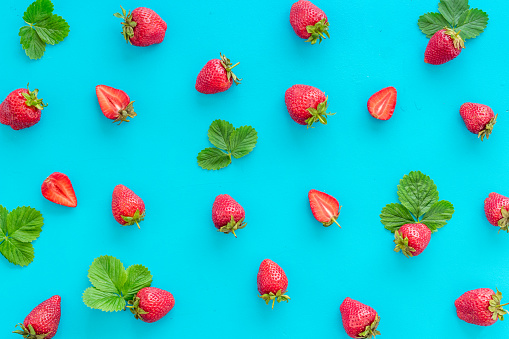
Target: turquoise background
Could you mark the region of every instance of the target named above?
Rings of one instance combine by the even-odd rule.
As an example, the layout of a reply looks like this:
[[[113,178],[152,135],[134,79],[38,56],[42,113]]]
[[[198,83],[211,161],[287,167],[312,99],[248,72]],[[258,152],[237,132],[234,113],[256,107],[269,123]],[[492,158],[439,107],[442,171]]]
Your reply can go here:
[[[9,333],[36,305],[55,294],[62,295],[62,316],[57,338],[155,338],[163,335],[170,338],[346,338],[338,307],[347,296],[372,306],[380,314],[382,338],[499,338],[509,330],[509,320],[484,328],[465,323],[456,317],[454,300],[467,290],[483,287],[499,288],[509,301],[508,234],[498,232],[485,218],[482,203],[491,191],[509,195],[505,154],[508,144],[508,44],[500,43],[506,38],[509,2],[470,0],[470,4],[490,14],[489,26],[479,38],[466,41],[466,48],[455,61],[436,67],[422,62],[427,41],[416,25],[422,13],[436,11],[438,1],[314,1],[329,15],[331,39],[313,46],[296,37],[288,21],[292,1],[251,2],[227,1],[121,1],[126,10],[144,6],[154,9],[169,25],[164,43],[142,49],[124,43],[119,19],[112,17],[121,4],[110,0],[79,2],[54,0],[55,13],[64,17],[72,27],[69,36],[58,46],[48,46],[42,60],[29,60],[19,44],[18,30],[23,24],[22,15],[31,0],[4,3],[0,93],[3,100],[15,88],[38,88],[48,106],[36,126],[19,131],[0,125],[1,164],[0,204],[10,209],[27,204],[41,211],[46,222],[39,239],[34,242],[36,260],[26,268],[15,267],[0,256],[0,281],[3,309],[0,325],[1,338],[16,337]],[[129,312],[107,313],[85,307],[80,296],[90,284],[86,276],[89,265],[99,255],[113,255],[126,265],[144,264],[154,275],[153,286],[169,290],[176,298],[175,308],[162,320],[150,325],[134,319]],[[435,180],[441,198],[453,202],[456,211],[448,225],[434,234],[425,253],[411,260],[393,252],[393,235],[380,224],[379,212],[388,203],[397,202],[396,187],[402,176],[413,170],[420,170]],[[204,171],[195,163],[198,152],[208,146],[207,129],[214,119],[228,119],[234,126],[251,125],[258,131],[259,141],[253,152],[220,171]],[[308,130],[290,119],[284,103],[284,91],[295,83],[316,86],[328,94],[330,111],[336,112],[327,125]],[[202,95],[194,89],[197,74],[208,60],[219,57],[220,51],[237,63],[236,73],[244,83],[218,95]],[[290,302],[276,305],[274,311],[257,297],[256,276],[260,262],[267,257],[277,262],[288,274]],[[116,184],[126,185],[143,198],[148,211],[141,230],[118,226],[111,214],[111,194]],[[133,99],[138,117],[118,127],[102,115],[94,91],[98,83],[121,88]],[[238,232],[238,238],[216,232],[210,216],[214,196],[227,192],[245,207],[248,226]],[[489,105],[499,116],[492,136],[483,143],[466,129],[459,114],[460,104],[470,101]],[[39,186],[54,170],[68,174],[78,197],[78,207],[71,210],[43,199]],[[323,228],[312,216],[306,194],[314,188],[335,196],[343,207],[339,220],[342,227]],[[366,102],[373,93],[388,85],[398,88],[396,111],[390,121],[377,121],[367,113]]]

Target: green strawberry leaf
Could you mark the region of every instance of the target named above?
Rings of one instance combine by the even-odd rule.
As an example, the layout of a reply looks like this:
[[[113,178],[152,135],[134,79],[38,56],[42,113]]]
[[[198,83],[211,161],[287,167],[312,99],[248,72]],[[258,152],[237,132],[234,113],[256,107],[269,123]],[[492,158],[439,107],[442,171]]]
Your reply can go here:
[[[402,205],[406,207],[413,216],[418,219],[431,208],[430,207],[438,201],[438,192],[436,186],[429,176],[425,175],[419,171],[413,171],[406,175],[399,182],[397,194]]]
[[[438,5],[438,9],[445,19],[449,22],[450,26],[455,27],[457,26],[459,19],[463,13],[469,9],[468,0],[441,0]]]
[[[392,203],[385,206],[382,210],[380,215],[381,221],[385,228],[393,232],[397,230],[403,225],[409,223],[415,223],[414,219],[410,213],[402,204],[396,203]]]
[[[8,236],[22,242],[31,242],[37,239],[41,233],[44,220],[40,212],[35,209],[24,206],[22,207],[18,207],[10,212],[7,216],[6,220],[7,232]]]
[[[2,238],[6,236],[7,232],[7,222],[8,210],[4,207],[0,205],[0,243],[3,239]]]
[[[211,170],[217,170],[223,168],[227,166],[231,163],[231,157],[229,154],[225,153],[220,150],[216,148],[206,148],[200,152],[197,157],[198,165],[204,169]]]
[[[16,265],[23,266],[27,266],[33,261],[34,257],[34,249],[31,243],[27,243],[21,242],[15,239],[9,238],[5,239],[4,237],[4,241],[0,244],[0,253],[10,262]]]
[[[476,37],[483,32],[487,25],[489,19],[487,13],[481,10],[477,9],[471,9],[464,12],[459,19],[458,25],[455,31],[460,31],[460,35],[464,40]]]
[[[121,261],[111,256],[103,256],[96,258],[89,268],[88,278],[94,287],[103,292],[116,293],[120,295],[127,278],[127,274]]]
[[[449,24],[445,18],[439,13],[427,13],[421,16],[420,16],[418,21],[418,25],[421,31],[425,34],[427,38],[431,38],[435,33],[445,27],[449,27]]]
[[[38,0],[30,4],[23,16],[23,20],[28,23],[36,23],[45,19],[51,16],[54,8],[52,2],[49,0]]]
[[[31,59],[40,59],[43,55],[45,51],[45,47],[46,45],[41,39],[37,33],[34,29],[28,26],[25,26],[20,28],[19,36],[21,37],[20,42],[27,56]]]
[[[232,124],[226,121],[220,119],[213,121],[209,128],[208,135],[209,141],[216,147],[225,151],[230,151],[230,135],[235,129]]]
[[[420,222],[426,225],[432,232],[436,232],[438,228],[440,228],[446,225],[447,221],[451,219],[454,212],[454,208],[452,204],[448,201],[442,200],[443,201],[436,202],[426,213]]]
[[[253,127],[249,126],[241,126],[231,133],[230,140],[230,144],[231,154],[236,158],[240,158],[246,155],[252,151],[256,145],[257,141],[257,132]]]
[[[122,293],[125,300],[130,300],[134,298],[138,291],[145,287],[150,287],[152,280],[152,276],[150,272],[147,268],[142,265],[133,265],[128,267],[126,272],[127,274],[127,279],[122,289]]]
[[[107,312],[114,312],[124,310],[126,305],[126,301],[120,296],[116,294],[102,291],[98,289],[93,287],[88,287],[84,292],[82,298],[85,305],[93,309],[98,309]]]
[[[37,23],[32,26],[35,30],[41,39],[43,41],[48,44],[54,45],[64,40],[64,39],[69,33],[70,28],[67,22],[61,17],[55,14],[52,15],[52,16],[42,21]]]

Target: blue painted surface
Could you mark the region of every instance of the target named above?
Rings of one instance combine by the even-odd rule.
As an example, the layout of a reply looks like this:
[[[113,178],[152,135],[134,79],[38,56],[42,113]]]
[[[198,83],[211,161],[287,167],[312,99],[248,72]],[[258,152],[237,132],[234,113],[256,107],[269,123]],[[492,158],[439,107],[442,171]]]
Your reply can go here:
[[[0,204],[10,209],[27,204],[42,211],[46,223],[35,245],[35,261],[25,269],[13,266],[0,256],[0,270],[3,310],[0,326],[1,338],[16,337],[8,333],[40,302],[57,293],[62,296],[62,318],[56,338],[156,338],[163,334],[170,338],[347,338],[340,321],[339,305],[347,296],[373,306],[381,317],[382,338],[451,338],[501,338],[509,329],[509,323],[499,322],[487,329],[467,324],[456,318],[454,300],[470,288],[489,287],[509,294],[508,238],[485,220],[482,201],[493,191],[509,196],[505,155],[508,143],[508,45],[500,43],[506,35],[509,3],[501,1],[470,1],[490,14],[489,26],[479,38],[467,41],[467,47],[456,60],[441,66],[425,65],[423,55],[427,40],[415,25],[420,14],[437,10],[437,1],[314,1],[329,15],[331,39],[313,47],[296,36],[288,22],[291,1],[261,2],[216,1],[172,2],[123,0],[123,6],[129,10],[141,5],[154,9],[169,24],[165,42],[144,49],[126,45],[120,34],[120,21],[111,15],[119,9],[116,1],[73,2],[54,0],[55,12],[68,20],[72,32],[59,46],[49,46],[41,61],[27,59],[16,36],[29,0],[4,3],[1,96],[29,83],[48,104],[38,125],[18,132],[0,125],[0,143],[3,155]],[[86,271],[96,256],[114,255],[126,265],[145,264],[154,275],[153,286],[169,290],[176,298],[176,307],[160,322],[146,325],[126,312],[106,313],[85,307],[80,296],[89,285]],[[453,202],[456,212],[448,225],[433,235],[429,246],[421,256],[410,260],[393,252],[392,234],[380,224],[379,213],[385,204],[397,201],[396,186],[401,177],[412,170],[421,170],[436,182],[441,198]],[[196,165],[196,154],[208,145],[207,128],[218,117],[239,126],[251,124],[260,134],[255,151],[221,171],[204,171]],[[297,83],[317,86],[329,96],[330,111],[336,112],[327,125],[308,130],[289,119],[284,102],[284,90]],[[221,52],[239,65],[235,70],[244,83],[218,95],[205,96],[195,91],[194,83],[201,66]],[[289,279],[290,302],[271,309],[257,296],[256,275],[260,262],[267,257],[282,265]],[[120,227],[111,216],[111,192],[121,182],[144,199],[148,212],[141,229]],[[98,83],[120,88],[132,96],[138,116],[129,123],[115,126],[101,114],[94,91]],[[238,239],[216,232],[211,220],[211,207],[216,194],[228,193],[245,207],[248,226],[238,232]],[[488,104],[500,116],[490,139],[482,143],[463,126],[459,106],[466,101]],[[323,228],[311,215],[306,193],[313,188],[335,195],[343,207],[339,220],[343,228]],[[78,208],[70,209],[46,201],[39,192],[42,181],[55,170],[70,176],[78,198]],[[365,109],[369,95],[388,85],[398,89],[398,102],[393,118],[385,122],[374,120]]]

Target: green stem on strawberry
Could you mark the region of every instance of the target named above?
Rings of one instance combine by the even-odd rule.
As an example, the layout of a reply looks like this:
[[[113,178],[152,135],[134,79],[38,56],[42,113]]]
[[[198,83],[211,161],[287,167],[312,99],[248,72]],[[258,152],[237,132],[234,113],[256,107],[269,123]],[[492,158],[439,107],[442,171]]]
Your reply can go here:
[[[409,240],[408,237],[403,237],[396,229],[395,234],[395,238],[394,242],[396,245],[394,251],[397,252],[401,251],[407,258],[413,257],[412,251],[413,252],[417,251],[412,247],[408,245]]]
[[[312,124],[318,121],[326,126],[327,122],[327,116],[331,116],[337,114],[335,113],[327,113],[328,102],[328,97],[326,97],[325,101],[324,101],[319,104],[318,104],[316,109],[312,107],[308,108],[307,110],[311,115],[312,116],[305,120],[307,124],[307,128],[312,127]]]
[[[132,300],[128,301],[128,305],[126,307],[130,309],[130,310],[134,315],[136,320],[140,318],[140,315],[148,314],[149,313],[145,311],[139,307],[140,299],[139,297],[136,297]]]
[[[129,118],[133,118],[138,115],[136,114],[138,113],[134,112],[133,103],[136,101],[131,101],[125,108],[118,111],[119,116],[112,123],[119,122],[119,126],[122,122],[129,122]]]
[[[498,114],[496,114],[486,125],[483,130],[478,133],[478,136],[482,142],[485,136],[488,139],[492,131],[495,124],[496,124],[496,120],[498,116]]]
[[[222,232],[226,234],[231,233],[237,238],[235,231],[235,230],[244,228],[247,224],[248,223],[243,222],[244,218],[241,219],[237,222],[235,222],[234,217],[235,216],[231,215],[231,219],[228,223],[228,224],[218,229],[219,232]]]
[[[137,209],[133,216],[132,217],[126,216],[121,215],[122,219],[127,223],[121,226],[130,226],[136,224],[139,229],[140,229],[140,227],[139,222],[143,221],[145,216],[145,212],[142,213]]]
[[[242,81],[242,79],[237,77],[231,70],[235,67],[241,63],[239,62],[235,63],[233,66],[230,60],[220,53],[220,61],[221,65],[226,69],[228,82],[230,79],[234,79],[233,80],[236,85],[240,84],[240,81]]]
[[[126,41],[126,43],[130,43],[130,39],[135,36],[134,35],[134,27],[136,27],[138,22],[132,21],[132,15],[131,11],[127,12],[126,11],[122,6],[120,6],[122,10],[122,14],[118,13],[115,13],[114,16],[125,20],[126,21],[122,23],[123,28],[123,32],[122,33]]]
[[[331,220],[333,220],[334,224],[335,223],[341,228],[340,224],[338,223],[336,218],[332,217]]]
[[[312,35],[305,41],[307,42],[311,42],[311,44],[315,44],[317,42],[321,43],[322,39],[329,38],[330,38],[330,36],[328,30],[329,26],[329,22],[327,22],[325,18],[323,18],[314,25],[310,25],[306,26],[306,31]]]
[[[28,93],[22,93],[23,97],[26,99],[25,103],[28,107],[32,106],[42,111],[44,107],[48,106],[47,104],[43,104],[43,99],[38,99],[37,96],[39,90],[35,89],[34,91],[30,91],[29,86],[27,83],[27,87]]]
[[[376,337],[376,335],[380,335],[380,331],[379,331],[376,329],[380,321],[380,318],[377,313],[374,321],[369,325],[367,325],[364,331],[360,333],[359,334],[358,338],[362,338],[367,339],[372,337]]]
[[[28,328],[24,326],[24,325],[20,323],[15,326],[20,326],[21,330],[17,330],[12,332],[13,333],[22,335],[24,338],[29,339],[43,339],[49,336],[50,334],[51,333],[40,334],[36,334],[35,330],[31,324],[28,325]]]
[[[507,313],[507,311],[502,307],[509,305],[509,303],[504,304],[500,304],[502,297],[502,293],[496,289],[497,293],[492,296],[492,300],[489,301],[489,303],[488,310],[493,313],[492,317],[493,321],[497,319],[504,320],[504,315],[508,314]]]
[[[288,302],[291,298],[288,295],[282,294],[287,292],[288,291],[283,292],[280,288],[275,294],[272,292],[261,295],[259,297],[263,299],[266,302],[267,306],[271,300],[272,302],[272,310],[274,307],[275,301],[279,302],[284,301]]]
[[[498,221],[498,225],[500,228],[498,232],[503,231],[501,230],[508,232],[509,234],[509,210],[508,210],[504,207],[501,208],[501,212],[502,218]]]
[[[460,49],[460,48],[464,49],[465,47],[464,41],[461,37],[460,34],[461,30],[460,30],[456,33],[454,29],[448,27],[444,27],[445,31],[445,34],[449,35],[452,38],[454,46],[456,49]]]

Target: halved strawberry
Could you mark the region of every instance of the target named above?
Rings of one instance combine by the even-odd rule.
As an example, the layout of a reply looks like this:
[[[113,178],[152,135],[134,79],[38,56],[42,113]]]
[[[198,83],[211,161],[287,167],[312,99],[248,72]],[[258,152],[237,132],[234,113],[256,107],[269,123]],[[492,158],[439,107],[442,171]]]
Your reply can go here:
[[[333,197],[323,192],[322,192],[313,189],[309,191],[308,196],[312,212],[316,220],[322,223],[326,227],[330,226],[332,223],[336,223],[340,227],[341,227],[337,221],[340,212],[340,208],[338,201]]]
[[[115,121],[112,122],[119,122],[119,124],[125,121],[129,121],[128,118],[132,118],[138,115],[134,112],[133,105],[134,101],[130,101],[129,97],[124,91],[117,89],[104,85],[98,85],[96,88],[96,92],[101,110],[106,117]]]
[[[54,172],[47,178],[44,181],[41,188],[42,194],[48,200],[58,204],[70,207],[77,207],[77,199],[73,188],[70,179],[64,173]]]
[[[397,90],[393,87],[388,87],[379,91],[372,95],[368,101],[367,105],[369,113],[375,118],[381,120],[387,120],[391,118],[393,114],[396,105],[397,97]]]

